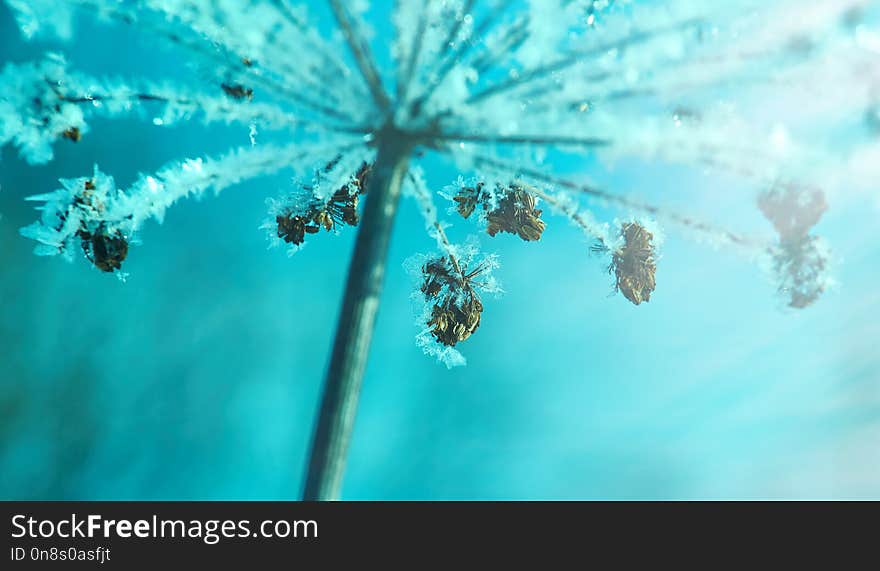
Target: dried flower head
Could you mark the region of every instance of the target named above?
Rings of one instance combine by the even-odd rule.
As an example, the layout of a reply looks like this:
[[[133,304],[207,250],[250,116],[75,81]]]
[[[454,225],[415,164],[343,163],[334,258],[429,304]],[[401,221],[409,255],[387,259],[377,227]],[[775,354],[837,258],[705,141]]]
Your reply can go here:
[[[82,241],[82,246],[85,256],[100,270],[109,273],[120,270],[122,262],[127,258],[129,243],[119,230],[110,231],[103,224],[93,233],[82,229],[78,234]]]
[[[322,227],[325,231],[331,231],[338,225],[357,226],[359,221],[358,214],[359,196],[365,188],[372,165],[364,163],[359,169],[351,183],[338,188],[326,201],[314,200],[308,202],[305,208],[289,209],[277,214],[275,218],[278,238],[287,243],[298,246],[304,242],[305,235],[318,233]],[[334,163],[330,163],[326,169],[331,169]]]
[[[827,203],[822,190],[797,187],[789,185],[781,185],[764,192],[758,197],[758,206],[766,218],[770,221],[783,240],[795,240],[805,237],[811,228],[816,225],[827,209]]]
[[[649,301],[656,284],[655,280],[656,266],[655,248],[653,242],[654,235],[639,223],[634,221],[622,224],[620,234],[624,244],[613,252],[609,271],[616,276],[615,289],[620,292],[629,300],[636,305]]]
[[[469,338],[479,328],[483,306],[475,287],[474,278],[487,269],[482,265],[469,272],[449,255],[426,262],[421,268],[424,280],[420,288],[426,299],[433,304],[430,316],[426,324],[437,341],[443,345],[451,347]]]
[[[62,132],[62,137],[67,139],[75,143],[80,141],[82,137],[81,130],[77,127],[71,127]]]
[[[515,234],[525,241],[538,241],[547,225],[541,218],[542,210],[536,209],[536,198],[524,183],[514,183],[506,187],[498,186],[494,197],[484,190],[483,182],[471,187],[463,187],[453,198],[457,205],[457,211],[465,218],[469,218],[480,204],[486,213],[487,233],[493,237],[500,232]],[[494,198],[495,204],[491,204]]]
[[[460,191],[452,198],[456,205],[456,209],[461,216],[466,219],[471,216],[480,202],[486,200],[484,190],[484,183],[480,182],[474,186],[468,187],[461,187]]]
[[[276,216],[277,232],[277,236],[285,242],[294,245],[299,245],[303,243],[305,238],[305,233],[318,233],[319,227],[309,218],[291,213],[281,214]]]
[[[252,88],[248,88],[241,84],[233,84],[223,83],[221,87],[225,94],[233,99],[241,101],[245,100],[249,101],[253,99],[253,95],[254,93]]]
[[[536,208],[536,198],[521,185],[515,184],[507,188],[498,202],[498,206],[487,214],[488,225],[487,232],[490,236],[494,236],[499,232],[505,232],[515,234],[525,241],[536,241],[540,239],[546,226],[545,222],[540,219],[542,211]]]

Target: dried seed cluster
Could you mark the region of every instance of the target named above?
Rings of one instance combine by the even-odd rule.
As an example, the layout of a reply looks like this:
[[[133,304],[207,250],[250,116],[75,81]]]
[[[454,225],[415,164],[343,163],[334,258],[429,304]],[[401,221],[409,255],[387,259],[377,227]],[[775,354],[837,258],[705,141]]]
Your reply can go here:
[[[474,187],[462,187],[453,198],[456,203],[456,208],[460,215],[466,219],[471,216],[480,202],[488,199],[488,195],[484,191],[484,183],[480,182]]]
[[[772,252],[775,269],[780,281],[779,292],[787,297],[789,307],[801,309],[813,304],[826,290],[828,286],[829,255],[823,241],[815,236],[805,236],[799,240],[783,240]]]
[[[82,137],[82,133],[78,127],[72,127],[67,129],[62,133],[62,137],[67,139],[75,143],[80,141]]]
[[[815,302],[827,288],[828,254],[821,240],[809,232],[818,223],[828,206],[822,191],[817,189],[807,189],[788,185],[775,187],[761,194],[758,199],[758,205],[763,214],[772,223],[780,238],[779,244],[771,248],[771,256],[779,284],[778,291],[788,297],[788,305],[793,308],[804,308]]]
[[[113,272],[119,270],[128,253],[129,243],[119,230],[109,231],[103,223],[94,233],[86,230],[81,230],[76,234],[81,238],[82,247],[86,256],[96,267],[105,272]]]
[[[54,96],[58,99],[54,102],[47,102],[39,97],[34,98],[32,102],[34,107],[40,116],[40,120],[45,127],[56,129],[55,136],[77,143],[82,139],[83,134],[81,129],[77,126],[64,126],[59,128],[57,125],[50,127],[56,117],[61,115],[63,110],[62,105],[66,98],[62,93],[53,88]],[[51,82],[47,77],[46,82]]]
[[[339,188],[327,201],[319,202],[312,202],[303,214],[290,211],[276,215],[277,236],[285,242],[295,245],[303,244],[306,234],[316,234],[322,227],[327,231],[331,231],[338,225],[357,226],[359,220],[357,210],[359,202],[359,195],[366,191],[366,186],[372,166],[364,162],[357,172],[352,183]]]
[[[222,83],[221,87],[225,94],[231,98],[241,101],[245,100],[252,101],[254,93],[252,88],[248,88],[241,84]]]
[[[483,306],[475,289],[473,279],[485,269],[481,266],[467,274],[453,258],[445,256],[425,263],[422,267],[423,281],[421,291],[432,304],[431,313],[426,323],[435,339],[443,345],[451,347],[469,338],[479,328]]]
[[[463,187],[453,199],[457,204],[457,211],[465,218],[469,218],[480,204],[485,209],[487,222],[486,232],[493,237],[500,232],[515,234],[525,241],[536,241],[540,239],[547,224],[541,219],[542,211],[535,208],[536,202],[535,198],[524,185],[518,183],[505,187],[498,187],[499,197],[495,206],[490,206],[490,195],[485,191],[483,183],[479,183],[474,187]]]
[[[621,236],[624,244],[612,254],[612,260],[608,271],[616,276],[615,289],[623,294],[628,300],[637,305],[650,300],[650,296],[655,288],[656,260],[652,234],[642,225],[637,222],[628,222],[621,225]]]
[[[81,246],[86,257],[92,264],[102,271],[110,273],[121,269],[122,263],[128,255],[129,243],[124,234],[118,229],[108,229],[106,223],[101,223],[94,229],[88,228],[84,220],[75,234],[81,240]],[[93,180],[86,180],[80,193],[75,196],[72,202],[72,207],[88,211],[103,211],[104,207],[100,200],[96,200],[94,196],[96,186]],[[67,215],[63,213],[59,215],[59,231],[63,226]]]

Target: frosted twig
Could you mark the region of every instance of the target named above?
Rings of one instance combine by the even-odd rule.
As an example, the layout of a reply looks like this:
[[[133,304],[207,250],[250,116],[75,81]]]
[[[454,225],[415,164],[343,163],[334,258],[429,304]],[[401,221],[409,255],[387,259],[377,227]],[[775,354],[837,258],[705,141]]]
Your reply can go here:
[[[335,18],[348,44],[357,65],[369,89],[375,103],[380,110],[385,110],[390,106],[390,101],[382,85],[381,79],[367,43],[358,31],[352,18],[347,9],[340,0],[328,0]]]

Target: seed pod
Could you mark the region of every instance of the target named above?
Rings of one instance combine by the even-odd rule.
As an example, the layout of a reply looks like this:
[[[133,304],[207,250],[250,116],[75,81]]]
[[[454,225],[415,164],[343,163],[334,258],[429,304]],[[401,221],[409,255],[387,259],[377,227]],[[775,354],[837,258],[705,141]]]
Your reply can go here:
[[[277,230],[277,236],[284,241],[291,244],[298,245],[303,244],[306,231],[306,226],[307,220],[303,217],[290,214],[280,214],[276,216]]]
[[[636,221],[622,224],[621,235],[624,241],[624,245],[613,253],[609,271],[615,275],[615,290],[620,292],[635,305],[650,301],[650,296],[656,285],[655,279],[656,267],[654,246],[652,242],[653,234]]]
[[[483,190],[484,184],[481,182],[474,187],[464,187],[452,198],[457,204],[457,210],[462,217],[466,219],[470,217],[479,203],[487,198]]]
[[[494,236],[499,232],[517,234],[523,241],[538,241],[546,227],[545,222],[540,219],[542,211],[535,208],[536,202],[534,196],[519,186],[515,185],[508,189],[504,195],[499,201],[497,208],[489,212],[487,216],[487,232],[490,236]]]
[[[326,210],[330,219],[332,228],[332,221],[336,221],[351,226],[357,226],[359,220],[357,210],[359,202],[358,191],[352,192],[348,186],[344,186],[335,192],[327,203]]]
[[[306,206],[304,211],[291,209],[276,215],[275,220],[278,238],[289,244],[300,245],[304,242],[305,235],[318,233],[321,228],[327,231],[331,231],[338,225],[358,226],[359,221],[357,209],[359,204],[359,195],[368,177],[371,167],[368,163],[363,163],[351,184],[347,184],[335,191],[333,195],[325,201],[314,200]],[[330,163],[326,169],[331,169],[334,163]]]
[[[433,305],[431,318],[427,323],[433,336],[442,344],[450,347],[468,339],[479,327],[483,306],[479,299],[469,294],[464,302],[458,303],[453,302],[451,298],[446,300],[442,305],[438,304]]]
[[[221,87],[225,94],[230,97],[239,101],[246,100],[253,100],[253,88],[248,88],[241,84],[235,84],[223,83]]]
[[[62,133],[62,137],[71,141],[75,143],[80,141],[82,137],[82,133],[78,127],[72,127],[67,129]]]
[[[428,297],[433,297],[440,293],[444,286],[453,285],[455,281],[450,272],[447,266],[447,259],[444,257],[437,260],[430,261],[423,266],[422,271],[425,278],[420,290]]]
[[[447,257],[443,257],[428,262],[422,266],[423,283],[420,289],[427,299],[433,302],[431,314],[426,323],[434,338],[443,345],[451,347],[469,338],[479,327],[483,306],[475,289],[473,279],[485,269],[481,266],[469,273],[465,273],[458,263]]]
[[[789,307],[802,309],[811,305],[825,292],[830,282],[828,274],[829,266],[829,253],[823,241],[815,236],[804,236],[794,240],[784,240],[771,251],[775,271],[779,282],[778,291],[787,298]]]
[[[110,273],[120,269],[122,263],[127,257],[129,244],[121,232],[117,230],[110,232],[103,224],[92,234],[85,230],[81,230],[78,234],[82,241],[83,250],[87,258],[98,268],[102,271]]]
[[[483,209],[487,211],[487,233],[493,237],[500,232],[516,234],[524,241],[536,241],[540,239],[547,223],[540,219],[542,211],[535,208],[536,202],[535,197],[528,191],[528,187],[520,183],[513,184],[506,188],[498,187],[499,198],[496,205],[490,209],[488,193],[484,192],[482,183],[478,183],[475,187],[463,187],[453,199],[457,204],[457,210],[465,218],[469,218],[473,213],[478,205],[482,205]]]

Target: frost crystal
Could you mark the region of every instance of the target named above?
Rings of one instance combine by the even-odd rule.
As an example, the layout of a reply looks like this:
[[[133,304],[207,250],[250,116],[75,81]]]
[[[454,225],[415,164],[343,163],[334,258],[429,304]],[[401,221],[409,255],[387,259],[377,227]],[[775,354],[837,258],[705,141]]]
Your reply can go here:
[[[90,119],[134,114],[160,127],[190,120],[241,125],[241,141],[223,156],[179,160],[120,188],[96,168],[92,176],[61,181],[62,189],[39,196],[41,219],[21,232],[38,242],[37,253],[70,256],[79,251],[101,271],[121,274],[133,237],[147,219],[158,219],[179,199],[285,170],[293,172],[294,188],[269,201],[270,213],[264,226],[272,242],[298,249],[310,235],[360,224],[359,207],[369,199],[366,169],[390,141],[402,144],[410,153],[403,191],[416,199],[440,252],[418,264],[419,293],[425,306],[419,343],[451,364],[461,359],[455,348],[474,334],[484,310],[477,292],[486,289],[491,261],[475,261],[474,245],[453,245],[432,199],[436,193],[453,201],[452,211],[481,226],[489,236],[510,233],[529,243],[541,240],[549,211],[565,217],[585,233],[608,260],[619,292],[636,305],[648,300],[654,291],[659,233],[644,220],[681,227],[704,240],[772,258],[780,288],[795,308],[811,304],[826,289],[828,256],[824,243],[810,232],[844,186],[865,188],[879,176],[875,139],[866,134],[864,144],[840,145],[834,136],[850,125],[876,131],[880,8],[867,0],[696,1],[572,0],[397,2],[389,18],[396,36],[389,42],[364,18],[378,12],[366,1],[325,0],[338,31],[326,34],[310,11],[325,3],[296,3],[289,0],[7,0],[25,36],[51,35],[70,40],[76,14],[86,14],[164,41],[195,69],[201,84],[95,77],[71,69],[61,55],[49,54],[34,63],[7,63],[0,73],[0,145],[12,145],[26,161],[36,164],[52,160],[54,149],[93,136]],[[562,177],[561,170],[586,170],[595,160],[658,160],[731,174],[751,191],[766,189],[757,204],[779,234],[774,244],[700,221],[698,217],[588,183],[585,171]],[[431,189],[423,175],[422,156],[442,153],[456,169],[447,188]],[[591,204],[611,209],[626,222],[615,229],[589,211]],[[390,69],[380,67],[372,51],[390,45]]]

